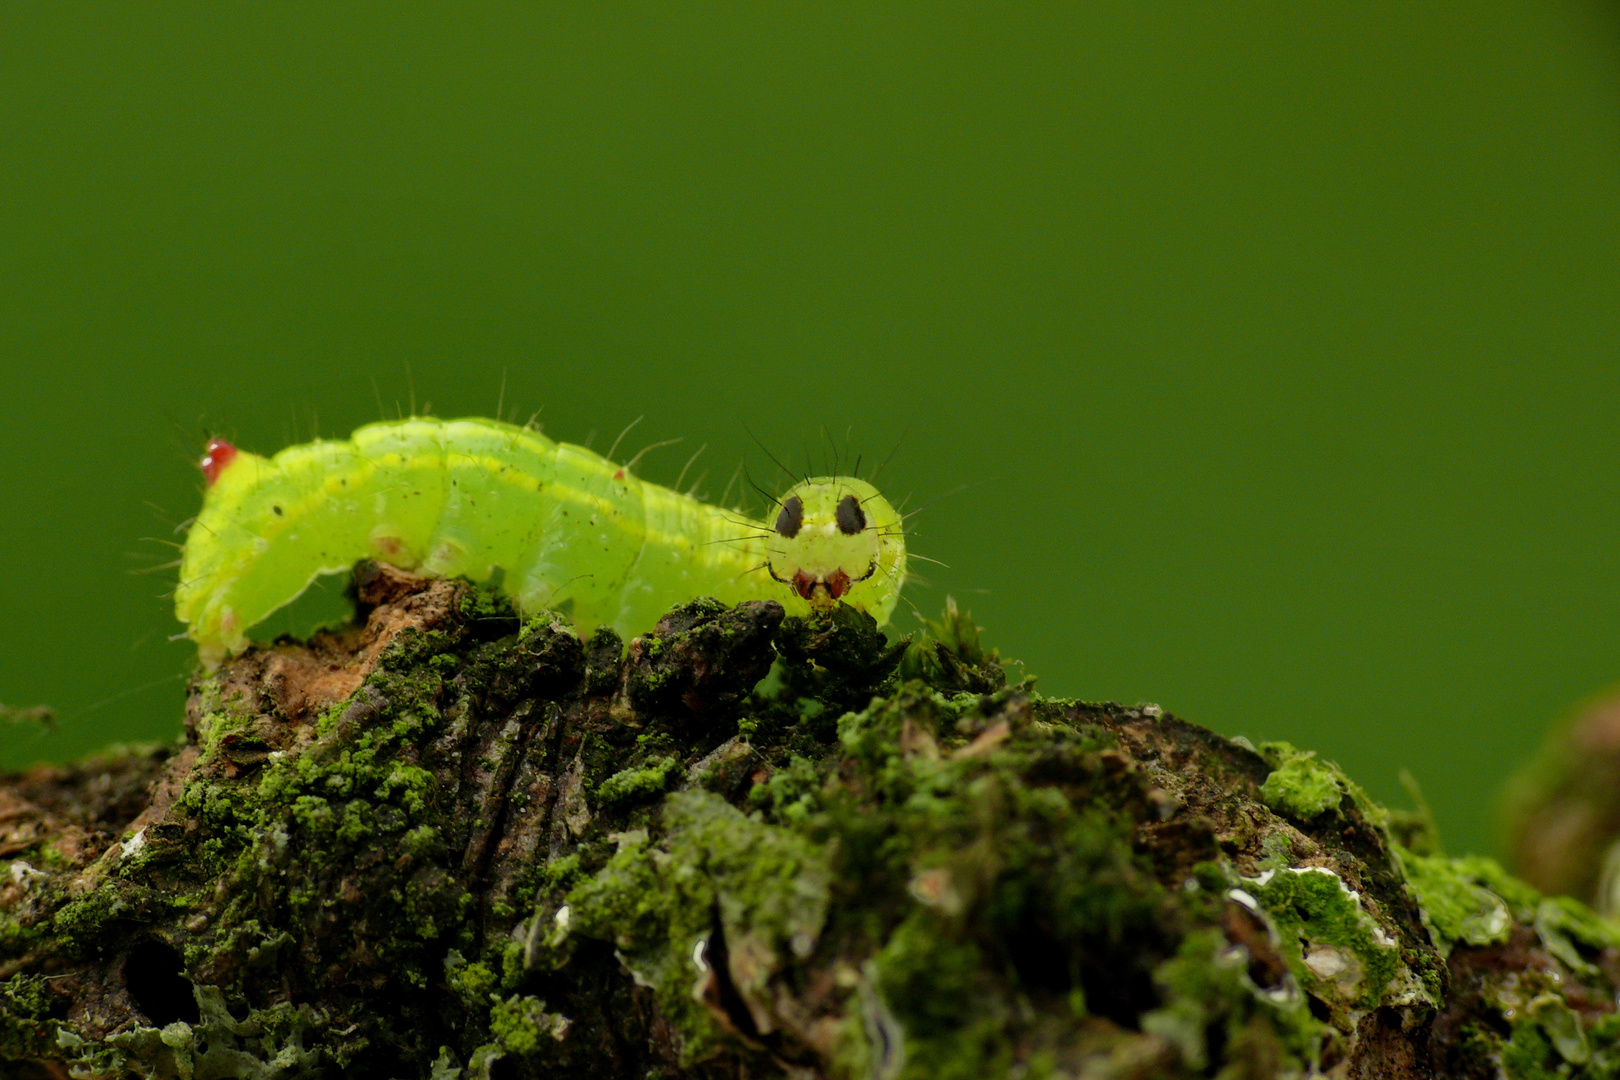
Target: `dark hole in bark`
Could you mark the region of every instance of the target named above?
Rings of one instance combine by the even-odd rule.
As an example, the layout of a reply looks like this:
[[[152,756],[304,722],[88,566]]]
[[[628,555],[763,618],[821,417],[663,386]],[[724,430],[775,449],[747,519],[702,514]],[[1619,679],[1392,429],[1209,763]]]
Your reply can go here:
[[[182,958],[174,947],[157,938],[148,938],[134,945],[126,958],[123,971],[126,988],[140,1011],[154,1027],[164,1027],[176,1021],[196,1025],[200,1019],[191,981],[185,977]]]
[[[1059,941],[1048,919],[1026,909],[1006,938],[1009,957],[1021,984],[1028,991],[1064,995],[1071,989],[1073,982],[1072,954],[1063,941]]]
[[[1150,973],[1128,949],[1102,935],[1089,935],[1067,941],[1056,932],[1049,915],[1026,908],[1004,933],[1006,954],[1022,987],[1035,996],[1066,996],[1077,983],[1083,992],[1088,1009],[1127,1028],[1136,1030],[1141,1013],[1159,1004]]]
[[[1207,1023],[1205,1029],[1205,1035],[1208,1060],[1216,1062],[1224,1060],[1228,1040],[1226,1023],[1223,1019]]]
[[[377,1047],[369,1052],[363,1064],[350,1064],[341,1074],[344,1080],[395,1080],[400,1077],[423,1075],[418,1069],[418,1064],[407,1049],[390,1047]]]
[[[731,977],[729,967],[729,952],[717,905],[712,912],[712,926],[706,950],[706,960],[715,978],[713,983],[717,999],[717,1003],[737,1030],[747,1037],[754,1038],[759,1034],[751,1013]]]
[[[56,1065],[39,1064],[32,1062],[7,1062],[7,1068],[15,1071],[6,1073],[8,1080],[58,1080],[67,1075]]]
[[[1142,965],[1142,957],[1133,955],[1117,943],[1102,940],[1082,943],[1078,977],[1089,1010],[1134,1031],[1139,1027],[1141,1014],[1158,1006],[1159,1000],[1150,971]]]

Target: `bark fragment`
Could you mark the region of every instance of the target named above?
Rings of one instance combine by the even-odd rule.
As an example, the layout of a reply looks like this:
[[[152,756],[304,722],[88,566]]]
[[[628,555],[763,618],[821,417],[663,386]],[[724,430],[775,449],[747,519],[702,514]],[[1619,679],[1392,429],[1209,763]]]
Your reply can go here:
[[[1620,1070],[1620,932],[1576,902],[1544,897],[1484,859],[1443,859],[1414,824],[1376,805],[1335,768],[1281,743],[1255,749],[1157,711],[1043,698],[1028,682],[1011,686],[967,617],[953,609],[917,643],[892,643],[847,608],[820,622],[784,618],[777,604],[688,603],[627,647],[609,632],[582,643],[559,617],[518,621],[496,596],[375,566],[359,574],[362,626],[252,651],[193,683],[184,742],[3,778],[0,794],[0,1072],[23,1077],[817,1077],[1334,1077],[1609,1076]]]

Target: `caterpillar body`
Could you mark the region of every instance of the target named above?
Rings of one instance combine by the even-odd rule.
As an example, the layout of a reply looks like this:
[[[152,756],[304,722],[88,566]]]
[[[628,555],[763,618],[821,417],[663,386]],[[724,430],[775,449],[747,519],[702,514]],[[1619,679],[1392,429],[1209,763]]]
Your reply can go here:
[[[907,574],[901,515],[868,482],[852,477],[808,477],[781,495],[774,522],[754,520],[638,478],[587,448],[554,441],[529,428],[481,418],[450,420],[419,417],[361,427],[348,440],[316,440],[263,458],[216,439],[201,464],[208,484],[201,511],[188,530],[182,553],[176,612],[209,667],[245,647],[251,627],[296,598],[320,575],[343,572],[368,557],[425,574],[499,583],[523,615],[556,608],[570,617],[583,635],[604,623],[626,637],[649,630],[670,607],[703,594],[731,603],[776,598],[792,615],[844,601],[887,623]]]

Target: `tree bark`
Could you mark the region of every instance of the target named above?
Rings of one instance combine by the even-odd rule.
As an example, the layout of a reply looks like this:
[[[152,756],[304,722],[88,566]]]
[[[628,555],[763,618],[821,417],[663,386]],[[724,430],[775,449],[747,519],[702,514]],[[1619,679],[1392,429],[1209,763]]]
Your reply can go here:
[[[844,607],[818,621],[787,619],[775,603],[685,605],[627,648],[606,630],[582,642],[559,616],[520,622],[497,596],[372,565],[356,576],[363,620],[352,629],[253,650],[193,679],[183,741],[0,778],[0,1059],[5,1077],[709,1078],[1264,1077],[1608,1077],[1620,1072],[1620,932],[1574,901],[1545,898],[1484,859],[1444,859],[1423,822],[1378,807],[1335,768],[1281,743],[1253,749],[1158,711],[1044,698],[1027,681],[1010,687],[969,620],[953,610],[917,642],[890,644],[868,619]]]

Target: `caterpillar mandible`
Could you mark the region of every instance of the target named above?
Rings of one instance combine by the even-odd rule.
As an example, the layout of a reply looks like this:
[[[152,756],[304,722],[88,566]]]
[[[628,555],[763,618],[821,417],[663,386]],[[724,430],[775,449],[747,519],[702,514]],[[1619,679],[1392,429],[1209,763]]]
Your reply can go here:
[[[585,447],[553,441],[532,429],[486,419],[413,418],[362,426],[346,440],[320,440],[290,447],[267,459],[214,439],[201,463],[207,484],[203,507],[186,533],[175,610],[208,667],[245,648],[251,627],[299,596],[319,575],[343,572],[370,557],[431,576],[498,582],[524,616],[546,609],[562,610],[585,636],[604,623],[626,638],[649,630],[671,606],[705,594],[729,603],[775,598],[793,615],[845,601],[886,624],[906,577],[902,518],[869,482],[853,477],[808,477],[781,495],[774,522],[754,520],[638,478]]]

